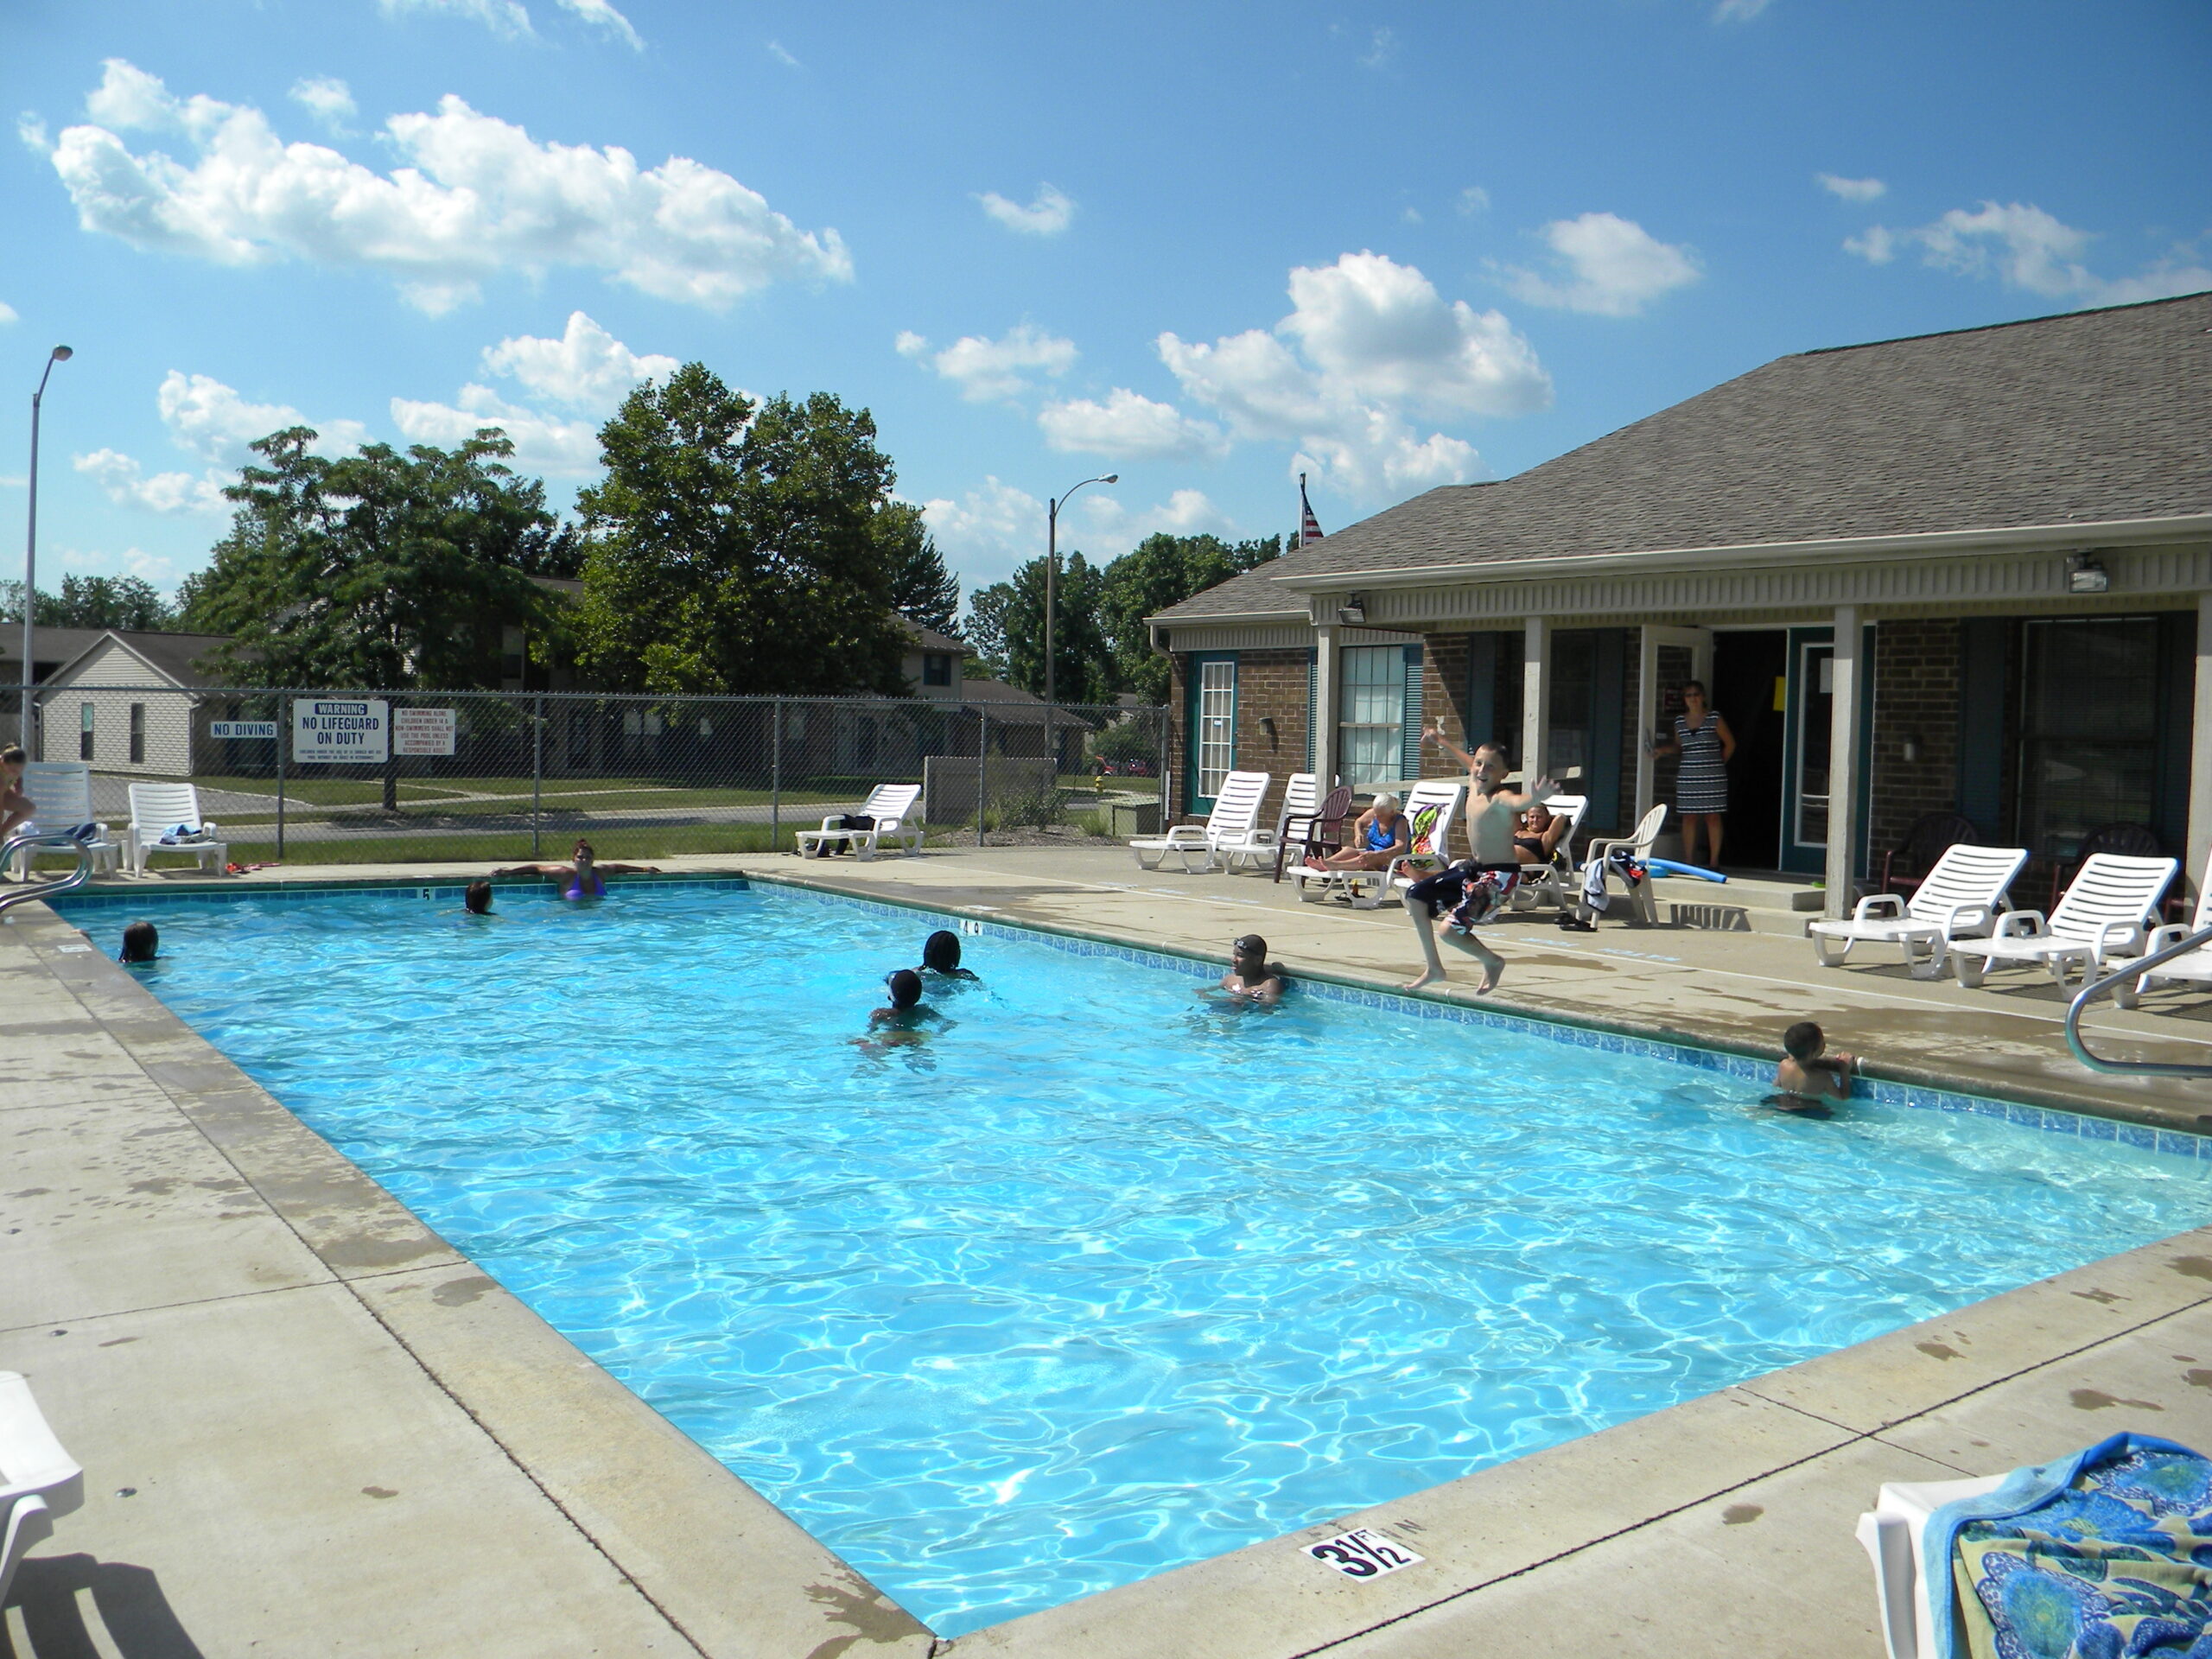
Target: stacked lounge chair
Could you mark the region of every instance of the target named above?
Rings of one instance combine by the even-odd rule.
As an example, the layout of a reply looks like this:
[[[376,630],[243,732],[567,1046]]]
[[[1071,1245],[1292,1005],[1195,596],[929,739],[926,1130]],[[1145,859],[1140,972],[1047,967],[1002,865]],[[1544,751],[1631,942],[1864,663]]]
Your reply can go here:
[[[1180,860],[1185,873],[1198,874],[1212,868],[1222,849],[1235,849],[1238,855],[1259,857],[1257,820],[1271,778],[1266,772],[1230,772],[1225,774],[1205,824],[1173,824],[1160,836],[1134,839],[1128,844],[1141,869],[1160,869],[1171,856]],[[1273,859],[1274,845],[1271,837],[1265,842],[1265,858]]]

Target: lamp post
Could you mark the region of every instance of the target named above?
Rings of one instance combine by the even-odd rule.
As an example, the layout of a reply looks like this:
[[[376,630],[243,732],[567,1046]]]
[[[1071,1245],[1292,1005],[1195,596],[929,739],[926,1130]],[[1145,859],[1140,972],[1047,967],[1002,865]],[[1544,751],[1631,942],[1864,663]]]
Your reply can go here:
[[[31,435],[28,494],[29,498],[26,568],[23,592],[23,627],[19,741],[28,753],[32,748],[32,697],[34,680],[33,650],[35,625],[36,527],[40,416],[42,396],[54,364],[70,359],[73,348],[64,345],[53,347],[31,402]]]
[[[1117,484],[1118,474],[1084,480],[1048,503],[1048,555],[1046,575],[1045,619],[1045,655],[1046,700],[1048,709],[1056,702],[1056,678],[1054,649],[1055,614],[1055,583],[1057,563],[1057,518],[1059,510],[1076,492],[1091,483]]]

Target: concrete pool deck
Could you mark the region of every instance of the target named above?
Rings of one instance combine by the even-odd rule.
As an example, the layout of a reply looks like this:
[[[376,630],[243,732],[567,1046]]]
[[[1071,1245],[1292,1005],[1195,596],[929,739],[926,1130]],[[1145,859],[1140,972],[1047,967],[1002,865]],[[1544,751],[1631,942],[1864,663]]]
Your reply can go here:
[[[2000,1471],[2131,1428],[2212,1446],[2212,1230],[2186,1234],[1401,1501],[946,1643],[930,1635],[459,1256],[105,959],[127,910],[84,912],[100,949],[36,906],[0,930],[0,1128],[12,1154],[0,1233],[0,1368],[21,1370],[87,1476],[87,1500],[25,1564],[3,1617],[14,1658],[112,1650],[133,1659],[204,1653],[929,1655],[1437,1656],[1525,1650],[1672,1654],[1733,1648],[1876,1659],[1871,1573],[1849,1533],[1879,1482]],[[1875,968],[1820,970],[1803,940],[1619,927],[1569,938],[1532,914],[1492,933],[1510,963],[1503,1005],[1770,1051],[1781,1023],[1811,1014],[1885,1072],[2180,1126],[2212,1109],[2212,1089],[2089,1078],[2064,1054],[2056,992],[1971,993]],[[1123,852],[1052,848],[806,865],[789,857],[669,860],[670,871],[733,871],[1217,957],[1235,932],[1263,931],[1287,965],[1376,984],[1405,976],[1412,941],[1401,915],[1304,906],[1263,879],[1137,873]],[[2103,1048],[2203,1057],[2212,1047],[2199,998],[2160,1012],[2096,1016]],[[1363,1523],[1409,1543],[1425,1561],[1372,1582],[1341,1580],[1295,1546]],[[472,868],[272,872],[238,880],[451,880]]]

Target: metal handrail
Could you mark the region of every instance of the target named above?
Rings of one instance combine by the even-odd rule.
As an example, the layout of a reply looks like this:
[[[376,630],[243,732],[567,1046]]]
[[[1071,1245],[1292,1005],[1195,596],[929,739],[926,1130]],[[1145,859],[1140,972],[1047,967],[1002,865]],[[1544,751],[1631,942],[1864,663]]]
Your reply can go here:
[[[72,848],[79,855],[77,869],[60,880],[42,883],[0,896],[0,912],[22,903],[44,900],[86,885],[92,873],[93,857],[91,849],[71,831],[54,831],[12,837],[0,846],[0,869],[3,868],[18,850],[35,847]]]
[[[2107,1060],[2090,1052],[2078,1031],[2080,1020],[2089,1001],[2115,988],[2123,980],[2133,978],[2173,958],[2212,943],[2212,927],[2207,927],[2148,957],[2129,960],[2122,969],[2101,979],[2090,979],[2071,1001],[2065,1023],[2065,1036],[2075,1056],[2087,1067],[2101,1073],[2212,1077],[2212,1065]]]

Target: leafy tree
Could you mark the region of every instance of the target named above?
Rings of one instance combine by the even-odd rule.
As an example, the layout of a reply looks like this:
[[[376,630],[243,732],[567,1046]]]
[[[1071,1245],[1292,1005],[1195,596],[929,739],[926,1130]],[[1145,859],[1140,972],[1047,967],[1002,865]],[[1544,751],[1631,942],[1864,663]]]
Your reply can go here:
[[[169,628],[176,620],[173,609],[153,586],[137,577],[80,576],[72,574],[64,576],[60,594],[39,594],[34,620],[38,626],[81,628],[111,628],[127,631],[157,631]],[[0,623],[22,623],[22,582],[0,582]]]
[[[1045,692],[1045,560],[1041,556],[1020,565],[1008,582],[992,584],[971,594],[969,636],[986,660],[1010,683],[1041,696]],[[1055,693],[1062,702],[1110,702],[1116,690],[1114,654],[1099,626],[1107,573],[1077,552],[1065,556],[1055,585],[1056,620],[1054,627]]]
[[[887,502],[876,515],[876,529],[890,563],[893,608],[913,622],[941,633],[958,637],[956,624],[961,596],[958,577],[948,570],[918,507],[906,502]]]
[[[314,430],[301,426],[274,433],[251,446],[265,464],[247,466],[226,495],[238,505],[231,533],[216,546],[212,564],[186,582],[179,595],[188,628],[233,636],[216,658],[226,677],[242,685],[461,688],[497,685],[502,627],[540,625],[550,605],[530,577],[575,568],[572,538],[544,505],[543,483],[519,478],[505,462],[514,447],[501,431],[487,428],[451,451],[416,445],[403,454],[380,443],[335,461],[313,454]]]
[[[1101,601],[1101,625],[1111,653],[1115,689],[1133,692],[1147,703],[1165,704],[1172,692],[1169,661],[1153,652],[1145,618],[1280,556],[1281,539],[1270,537],[1229,544],[1209,534],[1181,537],[1156,532],[1106,568]]]
[[[833,396],[817,392],[800,404],[781,396],[757,407],[696,361],[632,392],[600,434],[607,478],[578,496],[588,538],[582,601],[571,620],[581,663],[607,687],[671,693],[904,691],[905,632],[894,621],[893,568],[882,522],[894,475],[867,410],[849,411]]]

